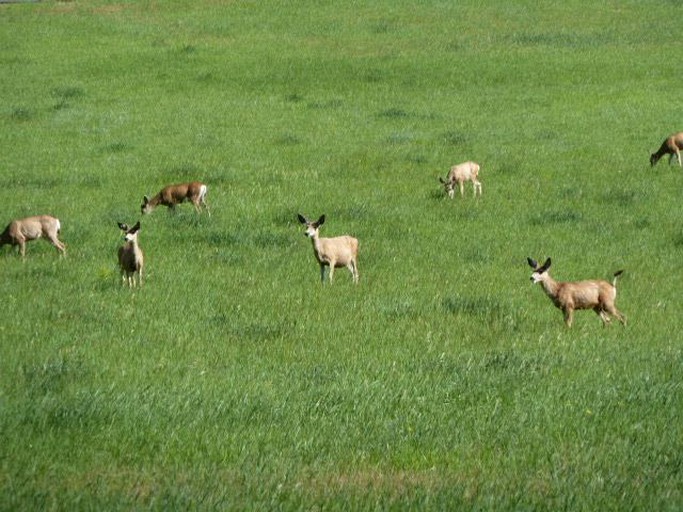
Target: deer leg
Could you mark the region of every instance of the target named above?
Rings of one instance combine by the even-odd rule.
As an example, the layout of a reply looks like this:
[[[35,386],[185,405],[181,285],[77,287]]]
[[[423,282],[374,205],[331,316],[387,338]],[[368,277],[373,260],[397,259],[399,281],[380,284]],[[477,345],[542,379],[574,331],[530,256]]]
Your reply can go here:
[[[568,328],[571,328],[573,321],[573,309],[569,308],[563,309],[564,313],[564,319],[565,323]]]
[[[482,186],[480,182],[478,181],[474,181],[474,190],[475,198],[478,190],[478,195],[481,196],[482,192]]]
[[[320,264],[320,271],[321,283],[324,283],[325,277],[325,266],[322,264]]]
[[[614,306],[613,305],[608,307],[607,306],[607,311],[613,316],[617,318],[621,323],[622,325],[626,325],[626,319],[624,315]]]
[[[603,326],[607,326],[611,321],[610,317],[609,316],[606,311],[601,307],[603,306],[595,306],[597,307],[593,308],[596,313],[599,316],[603,323]]]
[[[333,281],[333,277],[335,266],[335,262],[331,261],[330,260],[329,269],[329,281],[331,285]]]
[[[681,155],[679,150],[677,148],[676,150],[676,154],[679,165],[679,166],[683,167],[683,164],[681,160]]]
[[[459,186],[461,197],[464,197],[464,182],[460,181],[462,182],[459,182]]]
[[[59,241],[57,237],[55,236],[50,236],[48,239],[51,244],[62,254],[66,253],[65,252],[65,247],[63,243]]]
[[[20,254],[23,260],[25,257],[26,248],[26,244],[25,240],[21,239],[23,240],[19,240],[19,248]]]
[[[358,283],[358,273],[355,261],[351,260],[347,266],[347,267],[350,271],[352,274],[352,278],[354,283]]]

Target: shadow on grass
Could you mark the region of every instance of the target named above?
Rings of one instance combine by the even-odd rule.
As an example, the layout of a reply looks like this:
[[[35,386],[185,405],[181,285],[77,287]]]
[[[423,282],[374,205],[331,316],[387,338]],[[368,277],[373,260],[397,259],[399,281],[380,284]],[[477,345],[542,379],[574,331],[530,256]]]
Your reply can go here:
[[[555,210],[542,212],[530,218],[530,223],[535,226],[541,226],[561,224],[579,223],[582,221],[583,217],[581,213],[576,211],[567,209],[568,210]]]
[[[483,324],[492,329],[509,332],[517,330],[520,324],[520,312],[503,303],[499,299],[489,296],[466,296],[457,294],[452,296],[446,297],[442,302],[442,308],[448,314],[457,317],[466,317],[476,320],[477,324]]]
[[[15,107],[11,109],[9,116],[12,121],[19,122],[27,122],[31,120],[35,117],[35,112],[29,108],[23,107]]]
[[[71,382],[76,382],[82,379],[87,373],[81,360],[77,358],[67,358],[63,356],[59,356],[42,363],[26,363],[21,366],[21,371],[28,395],[34,397],[42,396],[48,393],[59,391]]]
[[[256,319],[240,318],[224,313],[220,313],[213,316],[210,320],[210,324],[212,329],[226,336],[240,340],[254,343],[271,341],[280,339],[286,335],[291,329],[285,323]]]

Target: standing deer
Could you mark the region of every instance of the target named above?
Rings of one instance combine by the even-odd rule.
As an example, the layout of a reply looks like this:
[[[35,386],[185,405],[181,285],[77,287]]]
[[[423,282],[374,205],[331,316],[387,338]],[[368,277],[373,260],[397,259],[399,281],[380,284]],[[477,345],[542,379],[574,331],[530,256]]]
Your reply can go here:
[[[127,224],[122,223],[118,223],[119,228],[124,232],[124,236],[125,244],[118,249],[118,258],[122,279],[129,287],[135,287],[135,275],[137,274],[138,285],[142,287],[144,261],[142,251],[138,244],[138,233],[140,229],[140,223],[139,221],[130,229]]]
[[[200,182],[191,182],[182,184],[170,185],[165,187],[156,195],[151,199],[146,196],[143,197],[143,202],[141,206],[141,210],[142,214],[150,213],[156,206],[161,205],[167,206],[169,209],[174,210],[176,205],[180,204],[186,201],[191,201],[193,204],[197,213],[201,213],[203,205],[210,217],[210,211],[205,199],[207,192],[207,186]]]
[[[527,257],[528,264],[534,269],[530,279],[534,283],[541,283],[542,287],[555,306],[563,311],[565,322],[568,328],[572,326],[574,310],[587,309],[592,309],[599,315],[605,327],[611,321],[610,315],[614,316],[625,326],[626,318],[615,306],[617,278],[622,274],[622,270],[616,272],[612,283],[602,280],[590,280],[574,282],[558,282],[553,279],[548,272],[551,265],[551,258],[547,259],[543,265],[539,267],[537,261]]]
[[[683,167],[683,163],[681,157],[680,150],[683,149],[683,132],[679,132],[671,135],[664,140],[658,151],[652,154],[650,158],[651,167],[653,166],[665,155],[669,154],[669,163],[670,165],[675,155],[678,161],[679,166]]]
[[[44,237],[58,250],[61,255],[65,254],[65,246],[58,238],[61,228],[60,222],[57,218],[46,215],[41,215],[21,219],[13,220],[0,235],[0,246],[7,244],[14,246],[19,245],[20,253],[24,259],[26,248],[26,242]]]
[[[298,220],[305,225],[305,236],[311,238],[313,246],[314,254],[320,266],[321,283],[325,280],[325,267],[329,265],[329,282],[332,283],[333,279],[334,269],[338,267],[347,267],[352,274],[353,282],[357,284],[359,280],[357,260],[359,243],[356,238],[349,236],[342,236],[331,238],[319,238],[319,228],[325,223],[325,215],[322,215],[316,222],[311,222],[302,215],[298,213]]]
[[[476,162],[469,161],[451,167],[446,179],[439,177],[439,181],[444,185],[445,190],[450,198],[454,199],[455,187],[457,183],[462,198],[464,195],[464,183],[467,181],[472,181],[473,185],[474,196],[477,197],[477,191],[480,197],[482,190],[482,186],[478,179],[478,174],[480,170],[480,166]]]

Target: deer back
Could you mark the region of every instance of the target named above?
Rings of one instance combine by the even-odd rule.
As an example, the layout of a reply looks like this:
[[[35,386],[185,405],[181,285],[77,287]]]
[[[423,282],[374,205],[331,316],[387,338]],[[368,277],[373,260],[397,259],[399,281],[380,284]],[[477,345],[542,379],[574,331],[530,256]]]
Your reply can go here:
[[[358,239],[347,235],[330,238],[318,238],[317,243],[315,246],[316,256],[321,263],[328,263],[335,260],[335,265],[344,266],[357,258],[358,246]]]
[[[56,237],[61,228],[59,220],[53,217],[46,215],[28,217],[12,221],[6,230],[8,238],[14,243],[19,240],[34,240],[43,236],[50,238]]]
[[[480,167],[479,165],[472,161],[468,161],[454,166],[451,169],[448,176],[448,180],[457,182],[470,180],[477,177]]]
[[[200,197],[203,185],[201,182],[192,182],[190,183],[178,184],[165,187],[159,194],[161,204],[172,206],[173,205],[179,204],[187,200],[195,201]]]
[[[603,280],[588,280],[584,281],[561,283],[558,292],[558,299],[562,304],[566,304],[570,303],[575,309],[590,309],[604,303],[613,301],[616,295],[616,290],[611,284]]]

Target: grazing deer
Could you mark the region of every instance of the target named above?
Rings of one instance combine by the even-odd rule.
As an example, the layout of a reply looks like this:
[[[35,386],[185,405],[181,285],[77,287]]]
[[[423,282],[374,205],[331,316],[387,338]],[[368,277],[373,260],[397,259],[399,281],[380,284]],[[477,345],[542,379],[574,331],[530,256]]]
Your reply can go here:
[[[161,205],[167,206],[169,209],[174,210],[176,205],[180,204],[186,201],[191,201],[193,204],[197,213],[201,213],[203,205],[210,217],[210,210],[205,200],[207,192],[207,186],[200,182],[191,182],[182,184],[170,185],[163,188],[157,195],[150,199],[146,196],[143,197],[143,202],[141,206],[141,210],[142,214],[150,213],[156,206]]]
[[[450,198],[454,199],[455,187],[457,183],[462,198],[464,195],[464,183],[467,181],[472,181],[473,185],[474,196],[476,197],[478,192],[480,197],[482,192],[482,186],[478,179],[478,174],[480,170],[480,166],[476,162],[469,161],[451,167],[446,179],[439,177],[439,181],[444,185],[445,190]]]
[[[57,218],[46,215],[28,217],[23,219],[13,220],[0,235],[0,246],[7,244],[18,245],[20,249],[21,258],[25,258],[26,242],[45,237],[62,255],[65,254],[65,246],[58,238],[61,228],[60,222]]]
[[[658,151],[652,154],[650,158],[651,167],[653,166],[665,155],[669,154],[669,163],[670,165],[675,155],[678,161],[679,166],[683,167],[683,163],[681,157],[680,150],[683,149],[683,132],[679,132],[671,135],[665,139]]]
[[[316,222],[311,222],[302,215],[298,213],[298,220],[305,225],[305,236],[311,237],[315,256],[320,266],[321,278],[321,282],[324,282],[325,276],[325,267],[329,265],[329,280],[332,284],[334,271],[335,267],[347,267],[352,274],[353,282],[358,284],[359,278],[357,258],[359,243],[356,238],[349,236],[342,236],[331,238],[319,238],[319,228],[325,223],[325,215],[322,215]]]
[[[615,306],[617,278],[622,274],[622,270],[616,272],[612,283],[602,280],[592,280],[573,282],[558,282],[553,279],[548,272],[551,265],[551,258],[547,259],[543,265],[539,267],[537,262],[531,258],[527,258],[528,263],[534,270],[530,278],[533,283],[541,283],[545,292],[556,306],[563,311],[565,322],[568,328],[572,326],[574,310],[585,309],[592,309],[599,315],[605,327],[611,321],[610,315],[614,316],[625,326],[626,318]]]
[[[130,229],[127,224],[122,223],[118,223],[119,228],[124,232],[124,236],[125,244],[118,249],[118,258],[122,279],[129,287],[135,287],[135,275],[137,274],[138,285],[142,287],[144,261],[142,251],[138,244],[138,233],[140,229],[140,223],[139,221]]]

